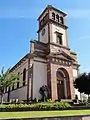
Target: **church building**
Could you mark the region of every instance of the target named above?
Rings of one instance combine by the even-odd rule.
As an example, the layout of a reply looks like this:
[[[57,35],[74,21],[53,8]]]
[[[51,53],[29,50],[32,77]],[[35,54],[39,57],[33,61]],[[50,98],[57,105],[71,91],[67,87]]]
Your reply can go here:
[[[73,83],[73,82],[75,78],[78,74],[79,66],[76,53],[71,51],[68,45],[68,37],[67,32],[68,28],[66,24],[66,18],[67,14],[56,8],[50,5],[48,5],[38,18],[38,23],[39,27],[37,32],[38,34],[38,40],[31,40],[30,43],[30,52],[25,55],[16,65],[11,68],[11,72],[15,73],[20,75],[19,82],[12,86],[4,90],[4,101],[7,101],[11,99],[28,100],[32,100],[36,98],[41,99],[41,94],[40,96],[39,90],[43,85],[47,85],[50,92],[49,91],[49,96],[52,100],[63,99],[73,99],[77,93],[78,97],[80,97],[79,92],[74,88]]]

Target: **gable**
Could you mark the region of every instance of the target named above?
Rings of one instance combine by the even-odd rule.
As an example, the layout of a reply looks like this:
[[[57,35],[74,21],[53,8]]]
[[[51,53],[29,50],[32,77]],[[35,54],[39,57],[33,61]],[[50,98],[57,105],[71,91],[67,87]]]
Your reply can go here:
[[[52,54],[56,57],[68,60],[75,61],[76,61],[74,58],[64,51],[60,50],[60,51],[53,53]]]

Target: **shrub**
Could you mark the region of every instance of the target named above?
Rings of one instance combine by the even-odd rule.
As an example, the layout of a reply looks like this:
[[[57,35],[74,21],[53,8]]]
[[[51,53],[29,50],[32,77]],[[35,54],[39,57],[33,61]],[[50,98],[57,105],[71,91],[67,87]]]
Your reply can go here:
[[[47,103],[43,103],[29,104],[11,104],[5,105],[1,104],[0,107],[0,111],[30,111],[35,110],[33,111],[38,110],[36,111],[41,110],[58,110],[70,108],[70,104],[65,102],[55,102],[57,103],[50,102],[52,103],[45,102]]]
[[[54,102],[50,99],[47,99],[48,104],[49,103],[50,103]]]
[[[35,102],[38,103],[38,98],[35,98]]]

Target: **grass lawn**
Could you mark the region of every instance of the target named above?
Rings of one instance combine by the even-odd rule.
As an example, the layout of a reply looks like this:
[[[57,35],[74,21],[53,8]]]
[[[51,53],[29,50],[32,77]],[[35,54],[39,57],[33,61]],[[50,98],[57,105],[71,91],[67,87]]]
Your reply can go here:
[[[81,115],[88,114],[86,115],[90,114],[90,110],[66,110],[62,111],[34,111],[30,112],[32,111],[28,112],[0,112],[0,118],[28,118],[41,117],[45,117],[48,116],[46,117],[59,116],[70,116],[77,115]]]

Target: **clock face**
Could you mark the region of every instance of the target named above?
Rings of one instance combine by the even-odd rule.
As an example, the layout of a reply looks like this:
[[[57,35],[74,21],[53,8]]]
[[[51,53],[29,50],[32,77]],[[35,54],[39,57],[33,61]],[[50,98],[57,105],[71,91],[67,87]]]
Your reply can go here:
[[[42,37],[45,33],[45,29],[43,29],[42,32]]]

